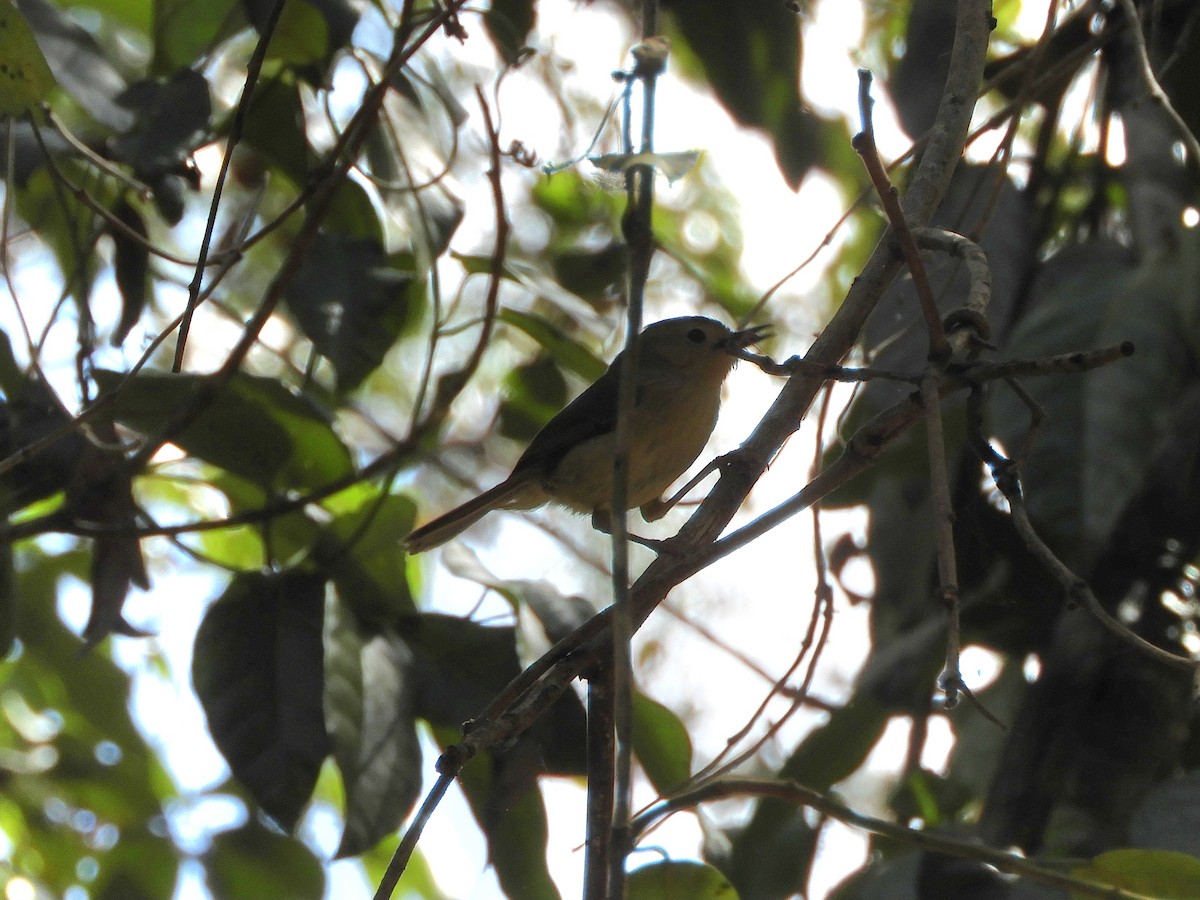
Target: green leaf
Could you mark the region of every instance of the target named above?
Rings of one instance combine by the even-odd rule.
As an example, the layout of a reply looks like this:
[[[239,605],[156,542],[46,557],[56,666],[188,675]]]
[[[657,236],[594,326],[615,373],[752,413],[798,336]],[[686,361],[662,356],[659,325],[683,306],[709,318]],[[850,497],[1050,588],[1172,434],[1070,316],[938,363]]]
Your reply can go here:
[[[219,600],[209,608],[197,632],[192,669],[194,686],[206,714],[210,732],[234,774],[268,815],[291,831],[311,794],[329,745],[322,705],[324,692],[322,630],[325,579],[302,572],[237,575]]]
[[[656,790],[664,794],[677,788],[684,783],[691,774],[692,746],[689,733],[681,720],[667,707],[639,692],[634,694],[633,717],[633,743],[636,756]]]
[[[394,621],[397,615],[412,615],[418,611],[408,584],[405,555],[397,551],[401,541],[412,530],[417,506],[409,497],[398,495],[370,495],[355,510],[337,516],[322,532],[314,552],[315,559],[332,578],[340,595],[362,622],[376,625]]]
[[[152,64],[152,72],[159,74],[175,72],[181,68],[193,66],[201,56],[209,52],[220,42],[246,26],[239,0],[154,0],[153,20],[155,57]]]
[[[1176,851],[1141,849],[1117,849],[1100,854],[1085,865],[1072,870],[1075,876],[1157,900],[1197,900],[1200,896],[1200,858]],[[1083,896],[1072,891],[1072,897]]]
[[[627,886],[627,900],[737,900],[738,894],[727,878],[716,868],[699,862],[677,861],[668,861],[644,866],[629,874]]]
[[[325,18],[314,4],[304,0],[287,0],[272,36],[267,52],[267,58],[278,60],[293,65],[318,62],[325,56],[329,43],[328,27]]]
[[[265,78],[258,84],[249,103],[243,131],[243,143],[255,150],[296,187],[302,186],[307,178],[312,155],[307,139],[306,124],[299,85],[292,73],[284,71],[269,79]],[[222,124],[222,133],[227,133],[233,122],[233,112]]]
[[[332,428],[327,415],[304,397],[293,393],[278,379],[238,374],[209,398],[213,383],[207,376],[143,372],[133,378],[114,399],[113,414],[118,421],[144,434],[154,435],[175,421],[181,411],[207,399],[202,410],[170,440],[190,454],[275,492],[319,487],[352,473],[353,467],[349,451]],[[113,391],[121,381],[122,373],[100,370],[94,374],[103,391]]]
[[[557,364],[549,356],[540,355],[531,362],[515,367],[505,377],[503,383],[503,400],[499,410],[498,432],[505,437],[526,444],[566,404],[568,397],[568,385]]]
[[[414,688],[411,673],[411,651],[392,634],[364,635],[340,603],[334,603],[327,649],[326,716],[333,741],[334,756],[343,779],[346,798],[345,825],[337,856],[357,855],[373,847],[381,838],[400,828],[419,795],[422,780],[421,753],[414,718]]]
[[[545,317],[504,307],[497,315],[497,319],[522,331],[544,348],[557,363],[578,375],[588,383],[595,381],[606,371],[607,365],[582,343],[572,338]]]
[[[0,115],[16,116],[44,101],[56,82],[30,27],[22,12],[7,2],[0,5]]]
[[[217,835],[210,850],[203,857],[209,888],[213,896],[226,900],[321,900],[325,892],[325,876],[321,864],[301,842],[273,832],[256,822],[252,821],[240,828]]]
[[[424,283],[411,273],[395,266],[375,240],[323,233],[317,237],[286,293],[286,303],[314,347],[333,364],[340,394],[354,390],[377,368],[405,329],[413,324],[423,305]]]

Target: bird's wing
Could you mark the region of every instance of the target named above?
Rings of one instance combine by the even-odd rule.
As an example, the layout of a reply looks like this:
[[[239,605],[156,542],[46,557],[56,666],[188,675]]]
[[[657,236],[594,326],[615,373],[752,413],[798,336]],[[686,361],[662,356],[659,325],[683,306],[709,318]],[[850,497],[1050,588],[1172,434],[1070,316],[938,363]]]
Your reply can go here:
[[[513,474],[534,468],[540,473],[550,473],[568,451],[583,442],[614,430],[620,373],[620,354],[606,372],[548,422],[535,436],[514,467]]]

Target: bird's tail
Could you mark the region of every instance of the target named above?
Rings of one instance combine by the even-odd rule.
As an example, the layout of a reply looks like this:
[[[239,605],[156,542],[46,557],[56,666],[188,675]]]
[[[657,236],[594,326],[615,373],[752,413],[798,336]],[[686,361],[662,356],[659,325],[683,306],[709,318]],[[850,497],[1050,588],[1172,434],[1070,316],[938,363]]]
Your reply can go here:
[[[521,497],[530,486],[528,479],[511,477],[487,491],[411,532],[405,540],[404,549],[409,553],[419,553],[445,543],[464,531],[490,511],[499,508],[520,509],[533,507],[544,501],[544,497]]]

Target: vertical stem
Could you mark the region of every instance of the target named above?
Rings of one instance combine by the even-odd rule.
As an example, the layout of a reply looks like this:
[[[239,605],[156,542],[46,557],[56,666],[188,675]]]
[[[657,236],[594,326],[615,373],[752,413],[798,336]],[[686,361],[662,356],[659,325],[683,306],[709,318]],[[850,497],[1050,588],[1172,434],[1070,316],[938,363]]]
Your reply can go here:
[[[630,276],[627,321],[627,338],[619,388],[613,491],[613,590],[612,719],[615,732],[611,829],[608,851],[608,898],[618,900],[625,895],[625,858],[629,850],[629,824],[631,805],[633,690],[631,644],[634,629],[629,594],[627,523],[629,416],[635,401],[637,378],[637,348],[643,321],[642,308],[654,247],[651,220],[654,195],[654,168],[638,166],[626,174],[628,205],[622,224],[630,255]],[[640,154],[653,152],[654,104],[657,69],[643,70],[639,62],[633,72],[641,80],[643,99]],[[643,40],[654,37],[657,24],[657,0],[643,0]],[[624,135],[631,135],[627,120]],[[626,146],[623,151],[630,153],[634,148]]]
[[[604,900],[608,897],[609,861],[612,850],[612,835],[614,779],[612,773],[615,748],[612,716],[611,666],[602,664],[588,678],[587,747],[587,770],[589,774],[587,789],[586,834],[583,900]]]

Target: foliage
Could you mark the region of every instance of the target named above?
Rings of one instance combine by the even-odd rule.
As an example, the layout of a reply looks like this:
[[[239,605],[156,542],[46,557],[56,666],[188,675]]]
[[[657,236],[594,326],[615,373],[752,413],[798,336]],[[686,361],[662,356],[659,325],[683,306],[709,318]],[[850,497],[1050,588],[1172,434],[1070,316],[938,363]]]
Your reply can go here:
[[[443,558],[504,615],[453,615],[432,596],[447,576],[399,549],[419,515],[488,480],[610,357],[631,270],[625,195],[603,184],[650,161],[696,161],[691,152],[635,156],[618,142],[620,108],[588,163],[545,176],[502,113],[539,96],[565,139],[542,155],[575,159],[605,115],[606,72],[574,72],[538,32],[550,3],[496,0],[483,13],[460,2],[21,0],[0,10],[0,111],[8,117],[5,276],[17,314],[0,316],[0,493],[6,525],[0,560],[0,879],[47,894],[153,900],[172,896],[187,870],[219,898],[323,897],[329,856],[356,857],[373,883],[423,793],[433,743],[451,760],[474,721],[554,642],[596,625],[603,598],[566,597],[534,571],[516,580],[462,555]],[[824,500],[868,512],[867,545],[829,541],[826,583],[787,690],[804,704],[838,603],[852,602],[851,563],[869,562],[875,575],[870,652],[850,693],[808,731],[751,757],[753,767],[825,795],[857,773],[896,719],[914,734],[902,774],[878,803],[920,830],[1070,862],[1077,882],[1163,896],[1196,896],[1199,739],[1189,675],[1143,656],[1072,604],[1014,531],[1007,503],[982,482],[976,428],[1017,459],[1026,507],[1039,533],[1127,629],[1179,655],[1196,654],[1200,417],[1196,167],[1180,165],[1177,126],[1144,97],[1136,40],[1120,4],[1081,3],[1039,43],[1013,31],[1016,2],[999,4],[982,105],[1014,143],[959,166],[934,221],[980,242],[991,266],[990,339],[994,357],[1039,359],[1133,340],[1135,356],[1096,371],[990,384],[981,408],[947,399],[945,409],[964,642],[994,652],[999,676],[957,707],[936,686],[946,658],[926,438],[920,426],[898,439],[872,468]],[[848,123],[810,110],[798,76],[815,32],[807,4],[757,0],[738,9],[670,1],[661,10],[676,69],[767,140],[789,186],[826,178],[852,197],[867,181],[848,162]],[[486,748],[455,772],[505,895],[552,899],[573,890],[552,878],[544,779],[595,775],[580,697],[568,688],[514,739]],[[742,274],[739,209],[704,156],[655,206],[652,305],[778,320],[780,349],[804,342],[783,293],[761,311]],[[146,668],[167,668],[146,627],[178,613],[171,601],[206,607],[194,638],[190,677],[230,776],[202,790],[250,810],[227,828],[190,844],[172,825],[186,793],[130,714],[132,645]],[[644,864],[629,876],[628,897],[784,897],[804,891],[819,860],[824,817],[779,796],[706,821],[705,860]],[[932,128],[949,66],[953,3],[872,4],[863,53],[886,79],[902,124],[915,141]],[[859,818],[874,836],[870,859],[835,891],[839,898],[1017,895],[971,852],[931,853]],[[647,691],[633,694],[633,752],[654,791],[685,797],[710,759],[688,718]],[[1192,72],[1200,41],[1192,3],[1143,4],[1163,89],[1193,135],[1200,129]],[[930,356],[911,281],[899,280],[855,338],[875,369],[919,374]],[[912,383],[866,380],[840,425],[844,437],[912,393]],[[1127,159],[1115,167],[1102,142],[1069,118],[1071,86],[1092,87],[1088,114],[1110,138],[1121,123]],[[942,313],[961,306],[968,281],[958,260],[926,253]],[[828,269],[844,281],[869,257],[877,228],[845,234]],[[956,744],[943,772],[923,767],[921,749],[933,721],[949,722]],[[402,883],[414,896],[441,897],[437,876],[418,854]],[[336,808],[340,834],[329,847],[312,840],[313,811]],[[208,596],[166,597],[161,584],[209,584]],[[1067,896],[1031,876],[1021,896]]]

